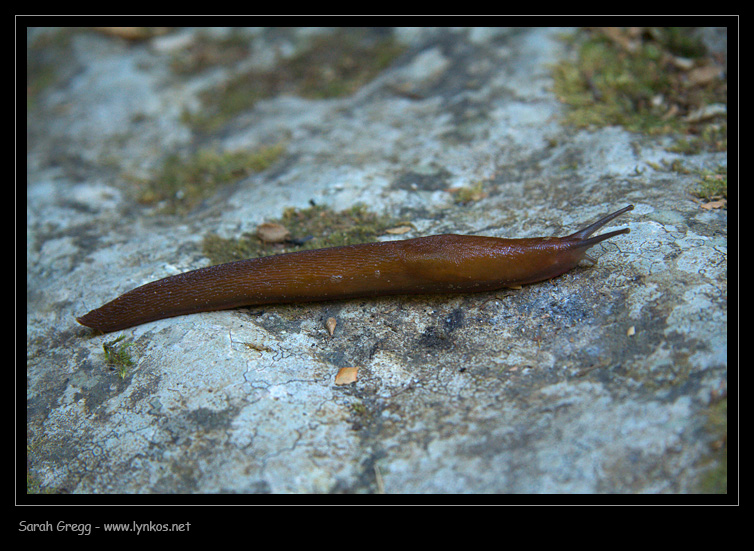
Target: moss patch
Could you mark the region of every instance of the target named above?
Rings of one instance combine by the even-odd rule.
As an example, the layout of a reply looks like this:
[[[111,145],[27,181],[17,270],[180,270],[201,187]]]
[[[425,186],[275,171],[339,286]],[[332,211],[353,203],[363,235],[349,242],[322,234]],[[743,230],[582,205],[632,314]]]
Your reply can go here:
[[[370,212],[365,206],[359,205],[341,212],[335,212],[325,207],[317,206],[302,210],[290,208],[286,210],[280,219],[267,221],[285,226],[291,232],[291,239],[287,243],[271,245],[263,243],[255,234],[247,233],[236,239],[226,239],[213,234],[206,235],[203,241],[203,253],[215,264],[282,253],[336,246],[362,243],[373,241],[396,223],[393,219]]]
[[[705,493],[723,494],[727,493],[727,398],[723,398],[710,406],[707,412],[707,420],[706,429],[715,437],[710,446],[710,455],[706,461],[713,466],[700,478],[698,492]]]
[[[36,107],[39,95],[49,88],[55,86],[61,77],[59,72],[73,56],[71,52],[71,38],[78,30],[74,28],[65,27],[55,32],[40,34],[32,43],[27,46],[26,57],[26,76],[27,82],[26,97],[28,110]]]
[[[709,56],[694,30],[689,28],[598,28],[585,30],[572,39],[577,53],[575,61],[565,61],[553,68],[554,90],[560,100],[570,107],[564,121],[578,127],[620,125],[631,131],[652,134],[676,134],[680,136],[694,136],[695,147],[716,150],[727,147],[727,80],[716,60]]]
[[[453,199],[454,203],[461,205],[465,205],[482,200],[487,197],[488,194],[485,190],[485,181],[481,180],[478,180],[466,186],[449,190],[454,194]]]
[[[201,30],[197,32],[195,39],[185,48],[181,49],[173,54],[171,62],[171,68],[177,75],[191,75],[199,73],[208,68],[217,67],[231,67],[236,63],[246,58],[250,53],[249,39],[244,35],[240,29],[232,29],[228,36],[222,37],[211,36]]]
[[[195,207],[203,200],[215,193],[219,187],[233,183],[253,173],[261,172],[273,164],[286,151],[283,143],[250,151],[219,152],[213,149],[202,149],[192,156],[173,154],[168,156],[154,176],[146,180],[132,178],[138,187],[138,201],[143,204],[164,203],[163,211],[171,213],[184,213]]]
[[[722,199],[727,199],[727,167],[721,166],[713,170],[704,170],[698,171],[698,179],[696,188],[693,190],[693,194],[706,201],[710,201]]]
[[[106,361],[111,367],[111,369],[115,370],[120,378],[123,379],[127,376],[129,369],[134,363],[132,359],[130,350],[133,344],[131,341],[125,341],[125,336],[120,336],[114,340],[103,343],[103,348]]]
[[[184,112],[184,121],[197,131],[208,132],[216,131],[238,114],[252,108],[259,100],[285,93],[313,99],[333,98],[352,94],[390,64],[405,49],[391,37],[371,37],[355,31],[341,30],[332,34],[313,38],[307,47],[293,57],[280,61],[277,66],[269,70],[254,70],[242,73],[201,94],[202,109],[194,113]]]

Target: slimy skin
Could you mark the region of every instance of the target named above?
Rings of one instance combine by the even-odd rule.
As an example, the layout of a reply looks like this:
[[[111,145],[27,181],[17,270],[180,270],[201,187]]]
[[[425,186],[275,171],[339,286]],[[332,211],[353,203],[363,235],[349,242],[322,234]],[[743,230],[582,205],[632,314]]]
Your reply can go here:
[[[594,261],[585,254],[589,248],[602,241],[631,231],[627,228],[591,237],[594,232],[618,216],[633,209],[632,204],[567,237],[553,237],[514,239],[446,234],[398,241],[378,242],[297,252],[239,261],[198,269],[148,283],[132,290],[76,319],[80,324],[104,332],[116,331],[155,320],[187,314],[255,305],[306,302],[389,295],[480,292],[533,283],[553,278],[571,270],[583,259]]]

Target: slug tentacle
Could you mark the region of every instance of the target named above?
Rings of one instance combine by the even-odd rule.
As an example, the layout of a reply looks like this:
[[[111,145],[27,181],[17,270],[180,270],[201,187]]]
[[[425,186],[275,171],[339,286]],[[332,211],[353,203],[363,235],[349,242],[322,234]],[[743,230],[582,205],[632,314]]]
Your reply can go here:
[[[118,330],[160,319],[192,313],[263,304],[319,301],[388,295],[473,292],[489,291],[547,280],[571,270],[583,259],[594,260],[586,256],[587,249],[604,240],[630,231],[626,228],[591,237],[593,233],[618,216],[635,208],[630,205],[567,237],[512,239],[478,236],[438,235],[398,241],[377,242],[275,255],[203,268],[154,281],[134,289],[76,319],[83,325],[105,332]]]
[[[612,220],[625,213],[634,209],[634,205],[630,205],[613,213],[607,215],[596,222],[566,237],[566,239],[573,239],[584,240]],[[629,233],[630,229],[625,229],[595,237],[596,241],[592,241],[592,245],[609,238],[624,233]]]
[[[634,209],[634,205],[630,205],[613,213],[607,215],[596,222],[564,238],[564,241],[570,241],[574,249],[583,251],[583,259],[594,265],[598,262],[595,259],[586,254],[586,251],[594,245],[618,235],[630,233],[630,229],[626,228],[591,237],[589,236],[615,218],[625,213]]]
[[[622,228],[624,229],[609,232],[607,233],[591,237],[583,240],[576,245],[581,248],[587,249],[605,240],[609,239],[618,235],[630,233],[630,228]]]

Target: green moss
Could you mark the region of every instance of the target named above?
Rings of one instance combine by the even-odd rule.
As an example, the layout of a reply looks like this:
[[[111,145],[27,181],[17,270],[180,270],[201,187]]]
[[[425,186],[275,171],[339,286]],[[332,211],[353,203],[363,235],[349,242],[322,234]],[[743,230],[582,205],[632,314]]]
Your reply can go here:
[[[392,218],[378,215],[368,210],[367,206],[359,204],[340,212],[335,212],[325,207],[317,206],[302,210],[293,208],[286,209],[280,223],[288,228],[294,237],[303,238],[311,237],[301,247],[305,249],[312,249],[333,246],[348,245],[371,241],[394,224]]]
[[[377,215],[369,211],[365,206],[359,205],[341,212],[335,212],[325,207],[317,206],[306,209],[286,209],[281,219],[268,221],[284,225],[291,233],[290,243],[271,245],[261,242],[256,235],[247,233],[236,239],[227,239],[211,234],[204,237],[203,244],[203,253],[215,264],[274,254],[327,247],[361,243],[373,241],[387,229],[396,224],[390,217]]]
[[[468,186],[457,189],[454,194],[453,199],[456,204],[465,205],[469,203],[478,201],[486,197],[488,195],[484,190],[484,181],[479,180]]]
[[[27,473],[26,477],[27,483],[27,494],[52,494],[56,493],[54,489],[47,487],[43,487],[41,482],[38,477],[29,472],[29,467],[30,457],[35,453],[37,448],[41,446],[42,442],[41,438],[35,438],[27,443]]]
[[[211,264],[220,264],[250,258],[255,258],[259,256],[263,256],[264,245],[254,234],[248,233],[244,233],[240,238],[223,238],[214,234],[208,234],[203,238],[202,249],[205,256],[209,258]]]
[[[250,53],[249,38],[243,35],[241,29],[232,29],[228,36],[222,37],[213,37],[202,31],[198,31],[193,41],[186,48],[182,48],[174,54],[171,63],[171,69],[178,75],[192,75],[212,67],[228,67],[248,57]]]
[[[708,408],[706,428],[708,432],[714,436],[710,449],[711,455],[705,460],[712,466],[701,478],[699,482],[699,492],[706,493],[722,494],[727,493],[727,398],[722,398]]]
[[[183,120],[197,131],[214,132],[240,113],[249,110],[260,100],[285,93],[313,99],[325,99],[352,94],[390,64],[405,49],[391,37],[373,39],[352,31],[342,30],[332,34],[313,38],[306,48],[292,57],[281,61],[271,70],[254,70],[239,74],[218,86],[201,94],[202,109],[194,113],[185,112]]]
[[[713,124],[709,125],[704,125],[697,134],[693,135],[684,136],[677,139],[674,144],[666,148],[667,151],[689,155],[697,154],[703,151],[718,151],[722,152],[727,150],[727,124]]]
[[[707,201],[724,198],[727,199],[727,167],[720,166],[713,170],[701,170],[697,171],[698,180],[693,192],[696,196]]]
[[[694,28],[682,27],[665,27],[663,28],[652,28],[650,31],[662,50],[666,50],[671,54],[686,58],[699,58],[704,56],[707,52],[703,42],[699,36],[693,32]]]
[[[351,405],[352,410],[354,414],[362,416],[366,414],[367,413],[367,409],[363,402],[356,402]]]
[[[620,125],[631,131],[650,134],[703,135],[707,127],[717,128],[697,145],[707,148],[712,144],[716,147],[727,146],[727,138],[719,135],[723,131],[727,136],[726,115],[718,113],[703,121],[693,120],[688,115],[711,103],[727,104],[727,81],[723,78],[695,81],[689,77],[692,67],[701,67],[715,63],[706,56],[705,48],[692,29],[678,28],[644,28],[639,30],[619,29],[595,29],[582,31],[572,40],[577,52],[577,61],[564,61],[553,68],[554,90],[560,100],[569,106],[564,122],[580,127],[601,127],[611,125]]]
[[[166,157],[162,165],[153,177],[147,180],[134,180],[139,187],[138,200],[143,204],[165,203],[164,210],[173,213],[180,213],[188,211],[216,192],[219,187],[236,182],[250,174],[263,171],[274,163],[285,152],[285,145],[281,143],[251,151],[218,152],[212,149],[204,149],[189,157],[173,154]]]
[[[27,111],[37,106],[37,98],[47,89],[57,84],[59,77],[59,67],[71,57],[71,39],[79,30],[67,26],[54,32],[41,33],[27,48],[26,54],[27,102]]]
[[[351,411],[350,420],[352,429],[357,431],[369,428],[374,425],[376,417],[378,416],[381,410],[372,400],[359,400],[351,404]]]
[[[133,343],[129,342],[122,342],[125,338],[123,335],[114,340],[103,343],[103,348],[106,360],[106,362],[116,370],[121,379],[124,379],[128,373],[128,369],[134,364],[129,351]]]
[[[56,493],[54,489],[45,487],[42,486],[38,478],[31,474],[27,473],[27,494],[54,494]]]
[[[361,37],[341,31],[334,34],[315,38],[307,50],[287,61],[285,65],[291,79],[300,95],[307,98],[324,99],[352,94],[386,68],[405,49],[390,37],[377,40],[369,43]]]

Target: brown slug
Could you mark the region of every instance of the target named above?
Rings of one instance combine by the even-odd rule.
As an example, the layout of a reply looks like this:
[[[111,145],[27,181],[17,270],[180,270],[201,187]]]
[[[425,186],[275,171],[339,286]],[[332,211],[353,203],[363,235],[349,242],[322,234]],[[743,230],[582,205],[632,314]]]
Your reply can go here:
[[[550,279],[569,271],[583,259],[594,261],[586,255],[587,250],[599,242],[630,231],[626,228],[591,237],[594,232],[618,216],[635,208],[630,205],[567,237],[554,237],[514,239],[448,234],[397,241],[377,242],[289,253],[239,261],[207,267],[164,278],[138,287],[76,319],[83,325],[105,332],[115,331],[158,319],[199,312],[262,304],[304,302],[387,295],[474,292],[495,290]]]

